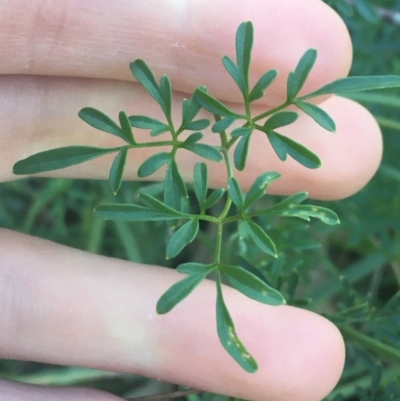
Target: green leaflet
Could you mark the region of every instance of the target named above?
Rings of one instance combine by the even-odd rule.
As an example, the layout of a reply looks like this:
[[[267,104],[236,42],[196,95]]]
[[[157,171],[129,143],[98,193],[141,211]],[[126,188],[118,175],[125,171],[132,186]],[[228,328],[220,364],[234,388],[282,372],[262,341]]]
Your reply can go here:
[[[241,222],[240,227],[240,233],[242,237],[248,235],[259,248],[261,250],[265,253],[273,257],[277,257],[277,251],[275,245],[271,239],[259,225],[254,222],[250,220],[246,220]]]
[[[193,121],[187,124],[185,128],[186,130],[190,130],[194,131],[206,129],[210,124],[210,120],[206,119],[198,119],[200,120]]]
[[[151,209],[158,212],[166,214],[177,215],[182,215],[186,216],[183,214],[177,210],[170,207],[166,204],[149,194],[145,193],[141,193],[140,195],[140,199],[142,203]]]
[[[238,138],[243,136],[250,135],[253,129],[252,127],[239,127],[234,129],[233,129],[230,134],[232,138]]]
[[[243,171],[245,167],[247,159],[249,146],[252,131],[249,127],[241,138],[236,146],[234,153],[234,162],[235,166],[239,171]],[[240,131],[243,132],[245,131]]]
[[[179,171],[175,160],[171,160],[168,164],[166,176],[164,183],[164,203],[176,210],[181,210],[182,204],[182,198],[188,197],[186,186]]]
[[[129,120],[125,112],[121,111],[119,114],[119,119],[121,127],[125,140],[130,144],[134,145],[135,141],[133,135],[132,128]]]
[[[308,196],[307,192],[300,192],[286,198],[277,204],[266,209],[257,211],[251,214],[263,216],[271,215],[289,217],[297,217],[310,222],[310,216],[319,219],[326,224],[331,225],[339,224],[339,218],[334,212],[326,208],[310,205],[300,205]]]
[[[199,223],[198,219],[194,218],[185,223],[185,224],[176,231],[170,240],[167,246],[166,253],[166,258],[170,259],[176,256],[190,243],[196,238],[199,228]]]
[[[299,101],[295,101],[295,105],[305,113],[311,117],[315,122],[325,129],[331,132],[336,132],[336,125],[332,118],[324,110],[317,106],[313,104]]]
[[[296,98],[296,97],[301,90],[309,75],[316,61],[317,57],[317,51],[314,49],[308,49],[304,54],[297,65],[295,71],[290,73],[288,77],[287,90],[287,100],[291,101]]]
[[[204,274],[208,275],[209,274],[216,269],[214,264],[205,264],[189,262],[189,263],[180,264],[177,268],[177,271],[180,273],[191,274],[189,275],[196,274]]]
[[[196,100],[194,95],[188,100],[189,99],[184,99],[182,105],[182,124],[180,128],[180,130],[181,130],[193,120],[199,112],[201,108],[201,106]],[[200,87],[199,90],[207,91],[208,90],[204,87]]]
[[[102,218],[116,220],[120,220],[136,222],[143,221],[157,221],[172,220],[189,218],[192,216],[175,211],[172,213],[161,213],[147,207],[137,205],[121,204],[104,204],[95,208],[96,215]]]
[[[158,314],[163,314],[167,313],[173,309],[176,305],[189,295],[201,282],[205,278],[207,274],[203,273],[196,274],[192,274],[185,278],[179,281],[170,287],[160,298],[157,303],[156,308]]]
[[[127,156],[129,148],[123,148],[118,154],[115,159],[110,170],[109,179],[112,191],[116,195],[121,185]]]
[[[304,166],[311,169],[315,169],[321,167],[321,162],[319,158],[312,152],[300,144],[289,138],[279,134],[276,132],[267,132],[268,138],[274,150],[278,156],[282,161],[286,160],[288,154],[294,159]]]
[[[222,59],[223,64],[228,73],[229,73],[239,88],[242,93],[244,97],[246,97],[246,93],[247,91],[245,81],[244,81],[242,72],[237,66],[234,62],[233,60],[226,56],[225,55]]]
[[[309,193],[305,192],[298,192],[282,200],[282,201],[275,205],[265,210],[272,210],[276,211],[281,210],[285,210],[286,208],[290,208],[294,207],[302,202],[307,199]]]
[[[280,292],[267,285],[264,281],[261,280],[253,274],[238,266],[220,266],[220,271],[225,275],[232,286],[239,291],[250,298],[262,303],[272,305],[281,305],[286,303],[284,298]]]
[[[335,225],[340,223],[338,216],[334,212],[329,209],[317,206],[307,205],[296,205],[283,209],[273,209],[269,212],[263,214],[266,215],[266,214],[273,215],[277,215],[285,217],[297,217],[310,222],[310,217],[316,218],[320,220],[324,223],[328,225]]]
[[[164,82],[164,87],[162,92],[151,70],[146,63],[142,60],[139,59],[129,65],[132,73],[136,79],[149,93],[156,101],[160,105],[163,110],[165,115],[169,116],[170,106],[164,103],[167,94],[166,91],[168,90],[167,83]]]
[[[237,120],[237,117],[235,116],[228,116],[216,122],[212,127],[212,132],[217,133],[224,131],[231,126],[232,123]]]
[[[170,122],[171,119],[172,105],[172,89],[170,80],[168,76],[164,75],[161,77],[160,84],[160,93],[165,109],[165,114],[167,118]]]
[[[280,178],[281,174],[274,172],[266,172],[257,177],[248,192],[246,196],[244,204],[244,208],[248,207],[257,201],[264,196],[268,186],[272,182]]]
[[[157,136],[170,130],[168,125],[160,121],[150,117],[139,115],[134,115],[129,117],[129,121],[132,126],[138,128],[151,130],[150,135],[153,136]]]
[[[133,143],[133,139],[132,135],[127,134],[123,129],[118,126],[115,122],[106,115],[98,110],[90,107],[86,107],[79,111],[78,116],[84,121],[91,126],[101,131],[109,133],[118,137],[129,143]]]
[[[376,76],[354,77],[349,77],[336,80],[309,94],[298,99],[299,100],[305,100],[314,97],[323,95],[334,94],[344,95],[359,91],[373,90],[389,88],[400,87],[400,76],[389,76]]]
[[[225,192],[225,190],[223,189],[216,189],[208,197],[203,205],[204,210],[206,210],[212,207],[221,199]]]
[[[184,147],[188,145],[191,145],[196,143],[202,139],[204,135],[200,132],[197,132],[190,134],[185,140],[182,145],[182,147]]]
[[[220,275],[218,272],[217,277],[217,302],[216,306],[217,328],[218,335],[221,343],[225,349],[240,366],[246,371],[250,373],[256,372],[258,368],[257,363],[251,355],[250,355],[245,347],[238,337],[236,331],[233,321],[225,304],[223,297],[221,285]]]
[[[183,143],[181,147],[192,152],[202,157],[212,161],[219,162],[223,161],[223,158],[219,150],[218,150],[214,147],[206,144],[194,143],[196,144],[187,143]]]
[[[263,97],[264,95],[265,90],[273,83],[278,75],[278,71],[276,70],[270,70],[261,76],[261,77],[251,91],[248,98],[249,102],[252,102],[259,99]]]
[[[196,101],[205,109],[214,114],[225,117],[230,116],[240,116],[228,108],[222,103],[207,93],[201,90],[197,89],[194,93]]]
[[[98,157],[121,150],[121,147],[107,149],[85,146],[67,146],[69,147],[58,148],[37,153],[25,159],[18,161],[13,168],[13,173],[17,175],[32,174],[44,172],[61,169],[85,162]]]
[[[171,153],[164,152],[160,152],[153,155],[145,161],[142,164],[139,168],[137,172],[138,177],[143,178],[151,175],[164,165],[170,162],[171,158]]]
[[[299,115],[297,112],[287,111],[281,111],[283,112],[278,112],[274,114],[266,121],[264,125],[264,129],[267,131],[272,131],[276,129],[277,128],[289,125],[293,123],[297,120]]]
[[[231,177],[228,182],[228,191],[229,195],[232,200],[232,202],[240,209],[244,208],[243,207],[243,198],[240,186],[236,178],[232,177]]]
[[[196,163],[194,170],[194,177],[193,182],[195,194],[201,208],[203,208],[206,198],[208,187],[208,169],[206,163]]]
[[[246,95],[248,92],[249,68],[250,70],[251,55],[253,44],[254,30],[252,22],[243,22],[237,30],[236,37],[236,49],[237,65],[242,74],[244,85]]]

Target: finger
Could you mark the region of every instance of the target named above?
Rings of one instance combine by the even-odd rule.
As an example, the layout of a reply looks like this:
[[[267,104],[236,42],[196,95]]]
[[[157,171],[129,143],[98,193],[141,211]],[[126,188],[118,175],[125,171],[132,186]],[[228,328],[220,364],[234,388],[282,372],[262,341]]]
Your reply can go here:
[[[287,306],[273,307],[254,302],[231,288],[224,288],[224,296],[240,336],[259,363],[259,371],[254,374],[246,374],[224,350],[218,340],[215,324],[215,284],[208,280],[200,285],[187,299],[166,315],[157,315],[155,311],[156,303],[161,294],[183,276],[174,271],[152,266],[146,266],[89,254],[44,241],[3,230],[0,234],[0,300],[3,307],[3,314],[0,324],[0,357],[7,358],[88,367],[119,372],[133,373],[212,392],[254,400],[320,400],[334,387],[342,371],[344,359],[344,345],[339,331],[327,320],[310,312]]]
[[[88,105],[97,108],[116,119],[121,107],[129,114],[143,114],[164,120],[157,104],[136,84],[101,80],[19,77],[0,78],[0,122],[2,129],[0,133],[0,148],[3,152],[0,158],[0,180],[13,180],[12,167],[16,161],[40,151],[70,145],[87,145],[110,147],[122,145],[121,140],[113,135],[103,133],[89,126],[77,117],[78,110]],[[253,135],[246,170],[238,176],[245,191],[258,175],[268,170],[282,172],[282,178],[271,187],[271,193],[288,194],[298,191],[308,191],[311,197],[322,199],[336,199],[349,196],[364,186],[376,171],[381,158],[382,144],[379,128],[371,115],[359,105],[349,100],[333,97],[321,105],[337,123],[336,135],[321,129],[310,117],[302,115],[296,123],[279,131],[305,145],[321,157],[323,167],[317,170],[307,169],[290,159],[282,163],[273,151],[265,135],[256,131]],[[110,155],[70,168],[50,173],[51,177],[106,178],[114,156]],[[158,152],[160,148],[134,150],[130,152],[125,178],[135,180],[138,166],[152,154]],[[191,181],[194,164],[202,159],[182,149],[178,154],[178,160],[186,180]],[[211,176],[211,186],[226,186],[226,172],[223,164],[210,162]],[[182,94],[176,93],[174,97],[175,123],[180,125]],[[208,131],[204,142],[219,145],[219,136]],[[150,140],[148,133],[135,129],[136,138],[140,142]],[[160,169],[151,179],[161,180],[166,173]],[[266,110],[258,105],[253,111],[254,115]],[[161,135],[157,140],[166,138]]]
[[[282,73],[267,100],[275,102],[281,100],[285,94],[285,84],[288,71],[293,70],[302,54],[309,48],[316,48],[319,52],[319,59],[305,90],[310,91],[334,79],[347,75],[351,61],[351,46],[347,29],[335,12],[319,0],[249,0],[244,8],[241,1],[222,0],[217,2],[210,0],[200,0],[183,3],[175,1],[160,2],[156,0],[137,2],[126,0],[99,3],[93,0],[82,2],[76,0],[62,1],[55,6],[51,1],[9,0],[2,2],[2,12],[0,16],[0,54],[4,55],[0,68],[0,73],[90,77],[133,80],[128,64],[138,58],[145,59],[159,76],[165,73],[170,76],[177,90],[191,92],[196,85],[206,84],[217,97],[236,101],[240,99],[238,92],[233,90],[233,83],[223,68],[219,58],[225,54],[234,57],[234,38],[236,29],[241,22],[248,20],[254,21],[256,35],[252,75],[255,79],[271,68],[278,69]]]
[[[79,388],[54,387],[50,387],[31,385],[6,381],[0,379],[0,392],[2,400],[13,401],[55,401],[53,400],[62,401],[122,401],[122,399],[99,390]]]

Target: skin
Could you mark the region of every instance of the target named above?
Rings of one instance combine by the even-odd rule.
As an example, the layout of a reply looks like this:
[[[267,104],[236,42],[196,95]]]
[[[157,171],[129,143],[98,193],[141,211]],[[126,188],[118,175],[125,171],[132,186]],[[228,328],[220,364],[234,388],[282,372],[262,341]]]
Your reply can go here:
[[[234,55],[234,33],[241,21],[250,20],[254,22],[256,36],[251,74],[253,80],[270,68],[280,69],[280,77],[253,109],[260,112],[284,100],[286,74],[294,68],[300,56],[310,47],[318,48],[319,58],[303,92],[308,92],[347,74],[351,63],[351,44],[347,30],[338,16],[319,0],[250,0],[245,3],[229,0],[160,1],[133,2],[128,0],[104,1],[3,0],[0,6],[0,111],[0,181],[15,180],[11,172],[15,162],[36,152],[60,146],[86,144],[97,146],[118,145],[119,139],[96,131],[77,118],[77,111],[86,106],[96,107],[115,118],[121,108],[129,114],[145,114],[162,117],[154,103],[132,79],[127,64],[137,58],[144,58],[158,75],[168,73],[176,90],[174,102],[178,122],[181,99],[201,83],[207,85],[211,93],[240,108],[240,96],[219,61],[222,54]],[[0,358],[81,366],[144,375],[204,390],[254,400],[320,400],[332,390],[341,375],[344,361],[344,343],[339,331],[329,322],[316,314],[288,306],[270,307],[248,299],[232,289],[225,288],[225,297],[240,336],[259,363],[259,371],[252,375],[244,373],[220,346],[215,329],[215,288],[211,282],[205,282],[169,315],[157,316],[155,305],[160,295],[182,276],[173,271],[93,255],[6,230],[0,230],[0,303],[3,307],[0,323]],[[286,194],[305,189],[316,199],[338,199],[351,195],[366,184],[378,167],[383,149],[379,128],[370,114],[358,104],[341,98],[320,99],[320,106],[331,114],[338,126],[336,134],[329,134],[305,116],[281,132],[308,146],[321,157],[324,166],[318,170],[309,170],[290,160],[282,164],[273,154],[263,134],[254,136],[246,171],[237,175],[244,189],[248,188],[256,176],[267,170],[279,170],[284,176],[271,189],[271,193]],[[89,389],[50,388],[0,381],[0,394],[9,401],[30,400],[118,401],[116,396]],[[106,178],[112,158],[104,157],[88,163],[48,174],[55,177]],[[155,150],[130,152],[126,177],[135,180],[136,168]],[[223,164],[210,163],[211,186],[224,186],[226,177]],[[182,152],[179,162],[186,178],[190,181],[195,158]],[[208,142],[216,141],[216,135],[206,133]]]

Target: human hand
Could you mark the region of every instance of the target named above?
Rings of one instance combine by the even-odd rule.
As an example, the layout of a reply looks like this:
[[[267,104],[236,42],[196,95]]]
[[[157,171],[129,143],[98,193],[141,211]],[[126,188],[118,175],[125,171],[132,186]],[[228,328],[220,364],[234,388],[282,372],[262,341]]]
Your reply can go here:
[[[61,3],[18,1],[3,4],[0,51],[4,56],[0,70],[2,131],[0,135],[0,180],[12,180],[12,165],[18,160],[42,150],[68,145],[91,144],[105,146],[114,145],[117,139],[93,130],[75,116],[82,107],[92,106],[114,115],[122,108],[137,114],[159,115],[154,103],[132,79],[127,64],[137,58],[144,58],[156,73],[169,75],[177,92],[175,98],[177,119],[184,91],[189,93],[199,84],[204,83],[216,97],[238,102],[239,98],[220,62],[221,52],[232,54],[235,29],[244,19],[253,21],[256,32],[252,75],[257,77],[271,67],[279,69],[280,77],[268,93],[264,104],[259,103],[260,111],[284,98],[286,76],[307,48],[316,47],[320,56],[304,91],[310,91],[347,74],[351,59],[351,47],[345,27],[338,17],[319,0],[252,0],[235,8],[232,1],[163,2],[150,1],[138,4],[125,0],[104,3],[67,1]],[[340,376],[344,357],[343,341],[337,329],[320,316],[290,306],[272,307],[259,304],[228,288],[225,297],[241,338],[259,363],[259,371],[252,375],[244,373],[220,346],[215,329],[214,286],[204,283],[186,300],[166,316],[155,315],[156,300],[181,275],[172,271],[97,256],[3,230],[0,234],[0,301],[5,306],[0,326],[0,357],[89,367],[154,377],[204,390],[257,400],[319,400],[330,391]],[[333,97],[321,104],[337,122],[337,134],[330,135],[304,116],[285,130],[320,156],[324,164],[320,170],[308,170],[291,161],[281,163],[260,136],[253,139],[247,171],[238,175],[244,189],[265,170],[279,170],[283,176],[270,190],[276,194],[307,190],[312,198],[337,199],[351,194],[363,186],[375,172],[381,156],[381,140],[378,127],[371,116],[360,106],[348,100]],[[6,400],[35,399],[113,400],[117,397],[90,390],[37,388],[0,381],[0,393]],[[104,158],[50,174],[57,177],[102,178],[107,177],[110,159]],[[132,152],[126,175],[134,180],[136,168],[149,156],[147,148],[144,152]],[[209,164],[213,186],[225,186],[225,174],[217,164]],[[180,164],[189,181],[196,160],[183,154]]]

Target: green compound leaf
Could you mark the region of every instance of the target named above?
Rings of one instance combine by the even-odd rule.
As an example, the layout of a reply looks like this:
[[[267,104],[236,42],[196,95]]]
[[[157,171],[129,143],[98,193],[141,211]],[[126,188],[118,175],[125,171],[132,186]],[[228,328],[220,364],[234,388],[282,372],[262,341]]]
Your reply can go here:
[[[219,162],[223,161],[223,157],[220,152],[220,151],[216,149],[216,148],[210,145],[195,143],[196,144],[191,144],[183,143],[181,147],[211,161]]]
[[[242,136],[242,137],[238,143],[235,148],[234,155],[234,162],[235,166],[239,171],[243,171],[245,167],[247,159],[250,139],[251,137],[252,130],[251,129],[247,129],[247,133]]]
[[[223,298],[221,285],[220,274],[217,274],[217,301],[216,306],[217,328],[218,335],[221,343],[225,349],[238,364],[246,371],[250,373],[256,372],[258,368],[257,363],[247,350],[243,344],[238,338],[234,324]]]
[[[162,92],[151,70],[146,63],[142,60],[138,59],[130,64],[130,68],[133,74],[136,79],[149,93],[156,101],[160,105],[164,112],[167,116],[169,115],[168,110],[168,106],[164,102],[166,96],[166,92],[168,88],[166,87],[167,83],[164,82],[164,87]]]
[[[196,101],[205,109],[214,114],[225,117],[230,116],[238,116],[238,114],[228,108],[223,104],[219,101],[207,93],[201,90],[197,89],[194,93]]]
[[[238,182],[235,177],[230,177],[228,183],[228,191],[229,195],[232,200],[232,202],[240,209],[244,208],[243,207],[243,197],[240,186]]]
[[[85,162],[101,156],[121,150],[121,147],[107,149],[84,146],[69,146],[40,152],[17,162],[13,168],[13,173],[17,175],[32,174],[55,170],[61,169]]]
[[[78,116],[84,121],[91,126],[97,129],[114,135],[120,138],[129,143],[132,143],[131,138],[127,137],[123,130],[111,119],[108,116],[96,109],[88,107],[79,110]]]
[[[194,178],[193,182],[195,194],[199,204],[202,209],[205,202],[208,188],[208,169],[206,163],[196,163],[194,170]]]
[[[156,198],[149,194],[145,193],[141,193],[140,195],[140,199],[143,204],[147,207],[157,212],[166,214],[177,215],[177,213],[182,216],[182,213],[177,210],[170,207]]]
[[[244,208],[248,207],[260,199],[264,196],[268,187],[270,183],[280,178],[282,175],[277,172],[266,172],[257,177],[247,194],[245,200],[244,204]]]
[[[211,273],[211,272],[215,270],[215,265],[213,264],[205,264],[189,262],[190,263],[185,263],[178,266],[176,270],[180,273],[188,274],[192,275],[193,274],[203,274],[207,275]]]
[[[290,111],[284,111],[276,113],[266,121],[264,125],[264,129],[267,131],[272,131],[276,129],[277,128],[289,125],[293,123],[298,119],[299,115],[299,113]]]
[[[212,132],[217,133],[224,131],[231,126],[232,123],[237,120],[237,117],[235,116],[228,116],[215,123],[212,127]]]
[[[151,175],[164,165],[170,162],[171,158],[171,154],[166,152],[161,152],[153,155],[145,161],[142,164],[139,168],[137,172],[138,177],[142,178],[147,177]]]
[[[199,120],[193,121],[186,125],[185,129],[194,131],[201,130],[208,128],[211,122],[207,119],[201,119]]]
[[[192,217],[174,210],[170,213],[161,213],[147,207],[137,205],[117,204],[104,204],[95,208],[95,212],[97,216],[105,219],[129,221],[134,222],[157,221],[172,220],[190,218]]]
[[[204,273],[200,273],[196,274],[192,274],[185,278],[179,281],[170,287],[160,298],[157,303],[156,308],[158,314],[165,314],[172,310],[175,306],[190,294],[201,282],[207,275]]]
[[[276,70],[271,70],[262,75],[261,77],[256,84],[250,93],[248,98],[249,102],[252,102],[259,99],[263,97],[266,89],[272,84],[278,75],[278,71]]]
[[[277,257],[277,251],[275,245],[271,239],[261,227],[256,223],[250,220],[246,220],[241,222],[240,227],[240,232],[241,236],[244,235],[248,235],[258,247],[262,251],[270,256]]]
[[[121,185],[127,156],[128,152],[128,148],[124,148],[119,152],[114,161],[110,170],[109,179],[112,191],[116,195]]]
[[[166,258],[170,259],[176,256],[190,243],[195,239],[198,233],[199,227],[199,223],[198,219],[192,219],[187,222],[175,232],[168,244],[166,250]]]
[[[236,37],[236,49],[237,65],[242,74],[246,95],[248,92],[248,81],[249,73],[251,58],[251,54],[253,45],[254,31],[253,24],[250,22],[243,22],[237,30]]]
[[[287,217],[296,217],[304,220],[309,221],[311,217],[321,220],[324,223],[328,225],[335,225],[341,223],[336,213],[329,209],[323,207],[308,205],[302,205],[290,204],[283,208],[278,208],[274,209],[274,207],[266,210],[262,215],[273,215]]]
[[[284,298],[280,292],[267,285],[267,284],[251,273],[238,266],[220,266],[220,270],[227,278],[232,287],[243,293],[245,295],[250,298],[265,304],[278,306],[286,303]]]
[[[241,70],[236,65],[233,60],[226,56],[225,55],[222,59],[223,64],[228,73],[229,73],[239,88],[245,98],[246,95],[246,85],[243,79],[243,75]]]
[[[151,130],[150,135],[155,136],[160,135],[170,130],[169,126],[162,122],[158,120],[154,119],[150,117],[139,115],[134,115],[129,117],[129,121],[132,127]]]
[[[267,132],[268,138],[273,148],[278,156],[282,161],[286,160],[288,154],[294,159],[304,166],[311,169],[315,169],[321,167],[321,162],[317,155],[312,152],[300,144],[289,138],[279,134],[276,132]]]
[[[291,72],[288,77],[287,91],[287,95],[288,101],[292,101],[298,94],[301,90],[311,71],[314,65],[317,58],[317,51],[314,49],[308,49],[304,54],[300,60],[294,72]]]
[[[161,77],[160,84],[160,94],[162,98],[165,108],[165,113],[167,117],[170,121],[171,117],[172,103],[172,91],[171,82],[168,76],[164,75]]]
[[[125,141],[126,141],[130,144],[134,145],[135,141],[133,135],[132,128],[129,120],[128,117],[125,112],[121,111],[119,114],[119,119],[121,127],[124,137]]]
[[[299,101],[295,101],[295,105],[305,113],[311,117],[315,122],[325,129],[331,132],[336,132],[336,125],[332,118],[324,110],[317,106],[313,104]]]
[[[208,197],[203,205],[204,210],[206,210],[212,207],[221,199],[225,192],[225,190],[223,189],[216,189]]]
[[[351,94],[352,92],[372,90],[400,87],[400,76],[393,76],[389,75],[387,76],[380,76],[350,77],[339,79],[326,85],[323,87],[303,97],[299,98],[299,100],[303,100],[318,96],[330,94],[336,94],[340,95],[347,94]]]

